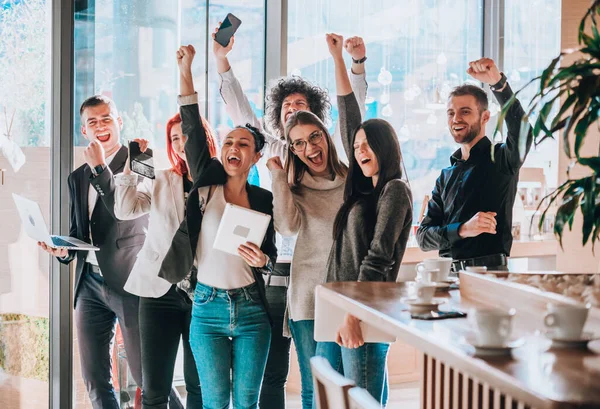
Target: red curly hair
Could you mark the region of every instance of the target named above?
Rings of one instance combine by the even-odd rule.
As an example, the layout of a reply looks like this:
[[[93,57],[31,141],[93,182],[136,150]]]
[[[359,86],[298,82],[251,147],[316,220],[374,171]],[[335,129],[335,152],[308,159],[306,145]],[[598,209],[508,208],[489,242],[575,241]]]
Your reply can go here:
[[[169,160],[172,165],[172,170],[180,176],[186,175],[188,171],[185,161],[174,151],[170,135],[172,128],[174,125],[182,122],[181,115],[178,113],[169,119],[166,125],[167,155]],[[206,133],[208,146],[211,157],[215,157],[217,153],[213,133],[209,124],[202,116],[201,118],[202,124]]]

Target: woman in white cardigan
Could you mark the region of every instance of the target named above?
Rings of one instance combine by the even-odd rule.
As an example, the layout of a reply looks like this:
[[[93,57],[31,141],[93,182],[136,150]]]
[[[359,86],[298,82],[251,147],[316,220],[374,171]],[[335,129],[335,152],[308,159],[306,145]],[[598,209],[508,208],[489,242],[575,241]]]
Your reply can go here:
[[[185,217],[185,206],[188,193],[193,185],[185,154],[184,147],[186,139],[182,132],[181,118],[178,113],[167,122],[167,151],[172,167],[168,169],[156,170],[154,180],[144,178],[132,173],[128,161],[122,174],[116,175],[115,214],[121,220],[134,219],[146,214],[150,214],[147,238],[138,256],[124,289],[140,297],[139,319],[142,357],[143,387],[142,403],[144,409],[155,408],[167,409],[172,382],[175,362],[180,340],[183,339],[184,355],[184,374],[187,392],[187,409],[202,409],[202,404],[199,377],[189,343],[189,331],[195,276],[192,272],[179,284],[173,285],[158,276],[161,264],[171,244],[172,238]],[[211,156],[217,155],[209,124],[203,122],[207,132]],[[142,151],[146,150],[149,141],[136,139]]]

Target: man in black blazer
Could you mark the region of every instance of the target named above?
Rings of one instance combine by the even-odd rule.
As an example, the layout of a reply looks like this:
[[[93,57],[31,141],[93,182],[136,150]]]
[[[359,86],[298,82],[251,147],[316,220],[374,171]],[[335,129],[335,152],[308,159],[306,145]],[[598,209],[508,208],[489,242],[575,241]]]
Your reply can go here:
[[[91,142],[84,152],[85,163],[69,175],[68,182],[70,197],[70,235],[100,248],[98,252],[86,251],[71,251],[49,248],[43,243],[38,244],[65,265],[77,258],[74,294],[75,308],[75,320],[77,328],[83,378],[94,409],[119,409],[120,405],[111,381],[111,368],[110,347],[115,331],[115,326],[117,319],[122,332],[128,363],[135,382],[142,387],[142,378],[138,315],[139,298],[128,293],[123,289],[138,253],[144,243],[148,217],[127,221],[119,221],[114,214],[114,187],[113,175],[122,171],[128,156],[127,148],[119,143],[122,122],[114,102],[106,96],[97,95],[89,98],[81,105],[80,113],[82,126],[81,133]]]

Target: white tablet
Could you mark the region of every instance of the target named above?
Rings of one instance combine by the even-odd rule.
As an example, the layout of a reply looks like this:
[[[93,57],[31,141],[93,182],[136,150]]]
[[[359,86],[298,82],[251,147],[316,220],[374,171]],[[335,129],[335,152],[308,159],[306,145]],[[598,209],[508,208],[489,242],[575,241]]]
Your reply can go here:
[[[214,241],[213,248],[238,256],[238,247],[242,244],[249,242],[253,243],[260,247],[263,241],[272,216],[266,214],[242,207],[227,203]]]

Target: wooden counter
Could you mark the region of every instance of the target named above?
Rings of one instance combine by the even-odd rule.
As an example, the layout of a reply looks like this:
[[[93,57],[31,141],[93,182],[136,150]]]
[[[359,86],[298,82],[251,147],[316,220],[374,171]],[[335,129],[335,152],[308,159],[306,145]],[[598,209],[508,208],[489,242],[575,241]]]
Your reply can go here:
[[[318,300],[330,303],[332,308],[338,308],[351,313],[360,319],[395,336],[401,341],[417,348],[422,352],[422,408],[507,408],[520,407],[543,408],[600,408],[600,341],[590,342],[590,350],[549,350],[550,342],[537,332],[543,327],[542,318],[546,303],[550,301],[573,302],[561,296],[545,293],[526,286],[508,283],[467,273],[461,273],[461,293],[457,290],[435,295],[447,297],[448,301],[441,309],[453,308],[465,311],[474,306],[496,306],[504,308],[507,304],[516,307],[513,335],[527,338],[524,346],[514,350],[512,357],[479,358],[474,356],[474,349],[463,340],[471,331],[467,319],[456,319],[431,321],[411,320],[406,305],[400,300],[411,292],[412,283],[380,283],[354,282],[330,283],[317,288]],[[600,310],[592,309],[585,329],[600,335]]]

